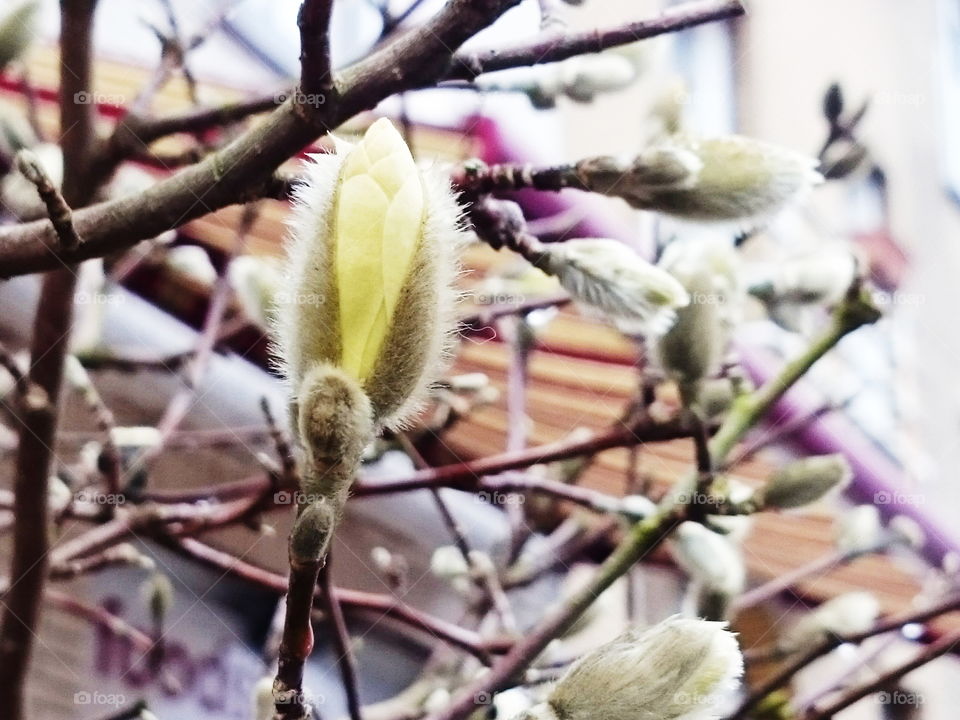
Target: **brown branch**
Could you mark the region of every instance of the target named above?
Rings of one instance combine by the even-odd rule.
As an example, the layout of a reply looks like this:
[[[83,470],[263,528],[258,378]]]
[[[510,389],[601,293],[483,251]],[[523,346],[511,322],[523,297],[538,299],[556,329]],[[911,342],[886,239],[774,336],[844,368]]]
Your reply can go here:
[[[288,97],[269,118],[197,164],[188,167],[138,195],[109,201],[74,213],[74,225],[83,240],[75,251],[52,252],[51,230],[39,221],[0,229],[0,278],[56,267],[59,261],[74,261],[109,254],[231,204],[259,196],[277,167],[323,132],[391,95],[438,82],[449,69],[441,60],[515,4],[519,0],[454,0],[443,7],[420,31],[403,34],[366,59],[342,71],[340,78],[341,95],[324,103],[307,106]],[[208,127],[223,119],[224,108],[207,111],[207,117],[173,118],[161,123],[125,121],[139,146],[168,132]],[[537,48],[550,51],[545,57],[556,59],[597,45],[580,37],[580,45],[560,44],[554,50],[535,45],[479,59],[480,65],[457,60],[453,68],[485,67],[492,69],[506,64],[502,56],[525,64]],[[666,31],[711,19],[706,11],[698,18],[680,22],[682,14],[651,22]],[[743,12],[739,4],[730,0],[710,7],[724,7],[732,14]],[[103,166],[111,168],[116,164],[116,155],[108,150]],[[260,109],[269,109],[277,97],[258,100]],[[635,27],[628,36],[619,35],[624,42],[639,38]],[[240,114],[249,114],[248,106]]]
[[[574,34],[551,33],[543,40],[507,48],[460,52],[455,54],[444,76],[444,80],[472,80],[481,74],[505,69],[559,61],[582,54],[595,53],[614,47],[716,21],[729,19],[743,15],[746,11],[740,0],[696,0],[668,9],[658,18],[629,23],[617,28]]]
[[[290,556],[290,571],[284,624],[278,659],[278,667],[273,687],[277,720],[304,720],[310,716],[311,707],[305,698],[302,685],[304,666],[314,646],[314,638],[311,621],[311,616],[318,575],[324,560],[316,560],[305,562],[297,560],[291,551]]]
[[[858,644],[872,637],[890,632],[898,631],[906,624],[922,624],[947,613],[960,610],[960,596],[952,596],[928,608],[888,619],[861,633],[842,636],[833,636],[792,661],[778,672],[753,689],[750,694],[726,720],[742,720],[750,716],[751,711],[770,694],[786,684],[799,672],[816,660],[842,645],[849,643]]]
[[[48,216],[59,241],[59,246],[66,250],[73,250],[79,245],[80,239],[73,224],[72,211],[60,191],[53,182],[41,164],[38,157],[30,150],[22,150],[17,153],[16,162],[17,169],[25,178],[35,186],[42,202],[46,208]]]
[[[931,644],[911,660],[881,674],[873,681],[856,688],[822,709],[813,709],[804,716],[804,720],[828,720],[835,717],[839,713],[867,696],[887,689],[892,684],[911,672],[953,651],[960,643],[960,633],[952,633]]]
[[[298,26],[300,33],[301,50],[300,59],[301,69],[300,90],[307,99],[313,95],[318,103],[325,103],[329,99],[325,96],[331,93],[335,88],[330,56],[329,29],[333,0],[303,0],[298,15]]]
[[[489,663],[489,652],[501,651],[507,647],[507,643],[494,641],[486,642],[475,633],[422,612],[393,597],[350,589],[336,588],[335,593],[339,603],[348,611],[375,614],[379,617],[386,616],[433,638],[438,639],[467,652],[484,662]],[[258,567],[192,538],[183,538],[172,541],[168,539],[163,543],[192,559],[246,581],[271,590],[279,595],[285,594],[288,589],[287,579],[280,575]]]
[[[337,654],[337,664],[340,670],[349,713],[351,720],[362,720],[362,704],[359,693],[356,662],[351,645],[349,634],[340,604],[333,585],[330,567],[330,557],[328,553],[327,565],[320,572],[321,596],[333,635],[334,646]]]
[[[58,270],[44,277],[34,321],[29,381],[39,389],[21,397],[21,428],[16,467],[14,515],[15,519],[11,587],[4,596],[0,635],[0,705],[10,720],[20,720],[24,714],[25,687],[47,574],[49,546],[47,496],[64,366],[71,327],[76,273],[58,262]],[[64,165],[63,197],[65,205],[84,206],[96,190],[85,176],[94,132],[93,106],[79,101],[79,96],[92,88],[92,31],[96,0],[77,0],[61,5],[60,139]],[[39,249],[46,255],[57,246],[51,243]],[[53,226],[41,220],[42,225],[56,236]],[[71,248],[63,247],[57,251],[70,252]]]

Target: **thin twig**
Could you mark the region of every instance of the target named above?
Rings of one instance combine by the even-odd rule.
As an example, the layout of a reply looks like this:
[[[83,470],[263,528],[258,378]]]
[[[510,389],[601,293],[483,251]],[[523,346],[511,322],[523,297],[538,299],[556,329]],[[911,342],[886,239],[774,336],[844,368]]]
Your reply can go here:
[[[351,645],[349,634],[340,604],[334,589],[330,567],[331,559],[328,553],[327,563],[320,573],[321,598],[333,632],[334,645],[337,655],[337,664],[340,670],[349,713],[351,720],[362,720],[362,704],[359,693],[356,662]]]
[[[74,225],[72,211],[60,191],[53,182],[40,162],[39,158],[31,150],[22,150],[17,153],[16,160],[17,169],[25,178],[35,186],[58,238],[60,248],[67,250],[75,250],[81,242]]]

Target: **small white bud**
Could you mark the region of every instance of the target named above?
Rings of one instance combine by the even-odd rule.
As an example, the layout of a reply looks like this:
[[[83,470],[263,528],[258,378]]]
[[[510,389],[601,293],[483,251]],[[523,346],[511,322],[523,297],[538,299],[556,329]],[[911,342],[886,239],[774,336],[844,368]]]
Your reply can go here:
[[[451,698],[450,691],[445,688],[440,687],[434,689],[423,702],[423,709],[426,713],[431,715],[440,712],[448,706]]]
[[[677,564],[685,571],[696,586],[697,594],[703,597],[712,596],[711,604],[722,616],[729,601],[744,591],[746,583],[746,569],[741,550],[726,537],[710,530],[698,523],[688,521],[681,524],[673,534],[670,547]]]
[[[551,691],[546,702],[527,711],[518,717],[556,720],[668,720],[716,718],[717,705],[742,674],[742,658],[735,636],[727,630],[724,623],[672,617],[644,631],[631,630],[584,656],[572,666]]]
[[[801,617],[778,641],[778,648],[784,652],[794,652],[805,651],[816,647],[832,636],[844,636],[867,631],[875,624],[880,612],[879,602],[873,594],[859,591],[846,593],[828,601]]]
[[[273,685],[274,679],[270,676],[264,676],[257,681],[253,688],[252,697],[252,702],[255,720],[272,720],[275,713],[275,703],[273,693]]]
[[[667,272],[647,262],[628,246],[618,241],[606,239],[576,239],[550,245],[543,260],[544,270],[556,276],[564,288],[580,302],[601,311],[610,317],[639,325],[644,334],[661,334],[667,331],[676,319],[676,310],[687,305],[689,298],[683,286]]]
[[[636,519],[641,519],[652,516],[657,510],[656,504],[647,497],[640,495],[631,495],[623,497],[620,503],[620,512]]]
[[[751,283],[750,292],[768,305],[785,304],[812,305],[816,304],[830,306],[834,305],[842,299],[855,279],[857,271],[857,261],[848,248],[831,245],[800,256],[781,260],[771,266]]]
[[[450,378],[449,383],[450,389],[456,392],[478,392],[490,386],[489,375],[480,372],[456,375]]]
[[[452,579],[469,575],[469,566],[460,549],[455,546],[448,545],[436,548],[431,557],[430,570],[437,578]]]
[[[0,180],[0,198],[6,210],[21,219],[32,219],[46,216],[45,206],[39,196],[36,185],[31,182],[18,170],[12,170]],[[63,155],[60,146],[50,143],[42,143],[30,149],[44,171],[56,188],[62,184],[63,174]]]
[[[245,316],[262,329],[270,328],[275,321],[275,305],[283,280],[282,265],[279,259],[268,256],[243,255],[232,259],[228,269],[228,278]]]
[[[392,568],[393,556],[388,549],[381,546],[375,546],[371,551],[370,555],[373,563],[377,570],[381,572],[387,572]]]
[[[799,508],[818,501],[832,491],[846,486],[852,478],[850,466],[841,454],[809,457],[798,460],[776,471],[762,492],[763,503],[765,507],[782,509]]]
[[[128,448],[142,450],[158,446],[162,440],[162,435],[156,427],[148,426],[119,426],[111,429],[111,439],[118,448]]]
[[[909,546],[915,549],[921,549],[926,543],[926,533],[920,524],[910,517],[903,515],[897,515],[890,520],[889,525],[889,529],[898,537]]]
[[[472,550],[469,554],[470,565],[475,572],[480,575],[490,575],[496,573],[496,567],[491,557],[485,552],[477,550]]]
[[[867,504],[845,510],[839,514],[835,522],[835,538],[838,549],[847,553],[857,553],[866,551],[876,546],[882,540],[883,530],[879,510],[875,505]]]
[[[210,286],[216,281],[217,273],[206,251],[201,247],[194,245],[183,245],[170,248],[166,255],[166,266],[202,285]]]
[[[57,476],[55,475],[50,477],[48,484],[48,505],[51,511],[55,514],[61,513],[71,502],[74,496],[73,491]]]

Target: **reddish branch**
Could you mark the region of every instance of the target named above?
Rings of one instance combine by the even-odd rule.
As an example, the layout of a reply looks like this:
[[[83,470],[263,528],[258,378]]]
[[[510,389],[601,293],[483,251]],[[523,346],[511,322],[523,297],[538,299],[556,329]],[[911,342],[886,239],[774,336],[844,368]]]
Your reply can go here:
[[[337,664],[340,670],[349,713],[351,720],[362,720],[362,705],[359,692],[356,662],[342,609],[333,586],[329,555],[327,564],[320,572],[321,596],[328,623],[332,631],[334,648],[337,654]]]

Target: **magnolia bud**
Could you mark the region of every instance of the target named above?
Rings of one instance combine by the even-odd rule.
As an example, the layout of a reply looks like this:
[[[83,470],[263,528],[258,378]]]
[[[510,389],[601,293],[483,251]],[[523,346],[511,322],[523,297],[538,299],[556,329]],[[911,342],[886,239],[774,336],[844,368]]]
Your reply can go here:
[[[174,588],[169,578],[161,573],[154,573],[149,580],[145,581],[141,587],[141,592],[144,599],[149,608],[151,616],[155,622],[159,623],[163,621],[173,604],[174,600]]]
[[[786,303],[803,305],[808,304],[834,305],[844,297],[856,277],[857,261],[847,248],[830,246],[821,248],[815,252],[787,259],[772,265],[766,274],[755,281],[749,291],[768,305]]]
[[[880,612],[880,606],[875,596],[867,592],[850,592],[831,599],[805,615],[783,634],[777,643],[780,650],[784,652],[797,652],[812,649],[833,636],[843,636],[867,631],[874,625]]]
[[[729,240],[718,237],[678,240],[665,249],[659,264],[681,282],[690,296],[690,304],[678,310],[676,323],[655,345],[656,356],[662,367],[678,384],[685,403],[695,402],[699,394],[699,381],[718,371],[725,351],[730,330],[739,313],[740,289],[737,275],[739,267],[738,257]]]
[[[694,594],[704,602],[699,604],[698,610],[703,615],[708,608],[711,620],[724,617],[729,602],[744,590],[746,583],[746,569],[741,551],[727,537],[712,531],[698,523],[688,521],[681,524],[674,533],[671,542],[672,553],[677,563],[689,576],[694,585]]]
[[[119,426],[111,428],[110,436],[114,445],[121,449],[143,450],[155,447],[162,442],[162,435],[157,428],[150,426]]]
[[[841,454],[809,457],[793,462],[777,471],[762,491],[762,502],[765,507],[785,509],[803,507],[819,500],[836,488],[842,488],[850,482],[851,472],[848,463]]]
[[[46,216],[46,208],[38,194],[36,185],[27,179],[28,178],[18,169],[8,173],[0,182],[0,196],[6,209],[20,219],[33,219]],[[63,153],[60,147],[51,143],[42,143],[25,152],[31,153],[53,185],[59,188],[63,178]]]
[[[252,694],[252,701],[254,712],[254,720],[272,720],[275,713],[275,703],[273,693],[273,677],[269,676],[264,676],[258,680],[254,686]]]
[[[676,318],[676,309],[688,305],[689,298],[682,285],[667,272],[647,262],[625,244],[610,239],[576,239],[548,246],[542,261],[544,271],[556,276],[564,288],[579,301],[603,312],[613,318],[638,323],[644,333],[661,334],[670,328]]]
[[[576,662],[552,689],[546,702],[521,714],[519,719],[580,720],[677,720],[683,718],[712,718],[716,707],[725,693],[733,688],[743,669],[742,658],[735,637],[723,623],[681,618],[674,616],[644,631],[631,630],[589,653]]]
[[[0,70],[24,53],[36,35],[36,20],[39,4],[36,0],[32,0],[22,3],[7,14],[0,22]]]
[[[431,557],[430,568],[434,576],[445,579],[452,579],[469,575],[469,564],[460,549],[451,545],[436,548]]]
[[[876,547],[881,541],[883,533],[879,509],[873,505],[860,505],[839,513],[835,523],[835,536],[838,549],[847,553],[861,553]]]
[[[315,155],[306,168],[306,181],[295,189],[295,206],[290,225],[285,288],[298,302],[278,308],[277,353],[298,400],[310,392],[310,373],[316,366],[333,366],[368,396],[376,425],[401,426],[420,407],[429,384],[436,379],[446,357],[456,298],[450,285],[456,273],[455,253],[465,236],[459,222],[459,209],[446,179],[433,172],[419,172],[401,136],[386,118],[373,123],[357,146],[339,142],[336,154]]]
[[[598,178],[589,165],[581,163],[577,165],[578,177],[586,189],[623,198],[634,208],[652,210],[688,220],[703,222],[733,221],[750,226],[772,215],[823,180],[816,170],[817,161],[803,155],[753,139],[737,136],[703,139],[675,134],[640,157],[625,171],[619,183],[609,183],[609,172]],[[689,169],[686,175],[670,175],[676,179],[672,183],[648,182],[650,173],[659,178],[664,162]]]
[[[339,510],[338,501],[325,498],[303,506],[296,519],[290,537],[290,553],[292,561],[303,564],[319,562],[325,555],[333,534]]]
[[[282,271],[281,264],[277,258],[266,256],[243,255],[232,259],[228,269],[228,278],[243,311],[247,318],[261,328],[269,328],[275,320],[275,304],[279,301],[295,302],[297,298],[290,298],[279,293],[282,283]]]
[[[894,535],[900,540],[915,549],[919,549],[925,546],[927,541],[925,531],[919,523],[912,518],[904,515],[896,515],[889,521],[889,528]]]
[[[195,245],[180,245],[169,249],[166,254],[166,265],[173,270],[202,285],[209,286],[216,282],[217,272],[211,261],[209,256],[203,248]]]

